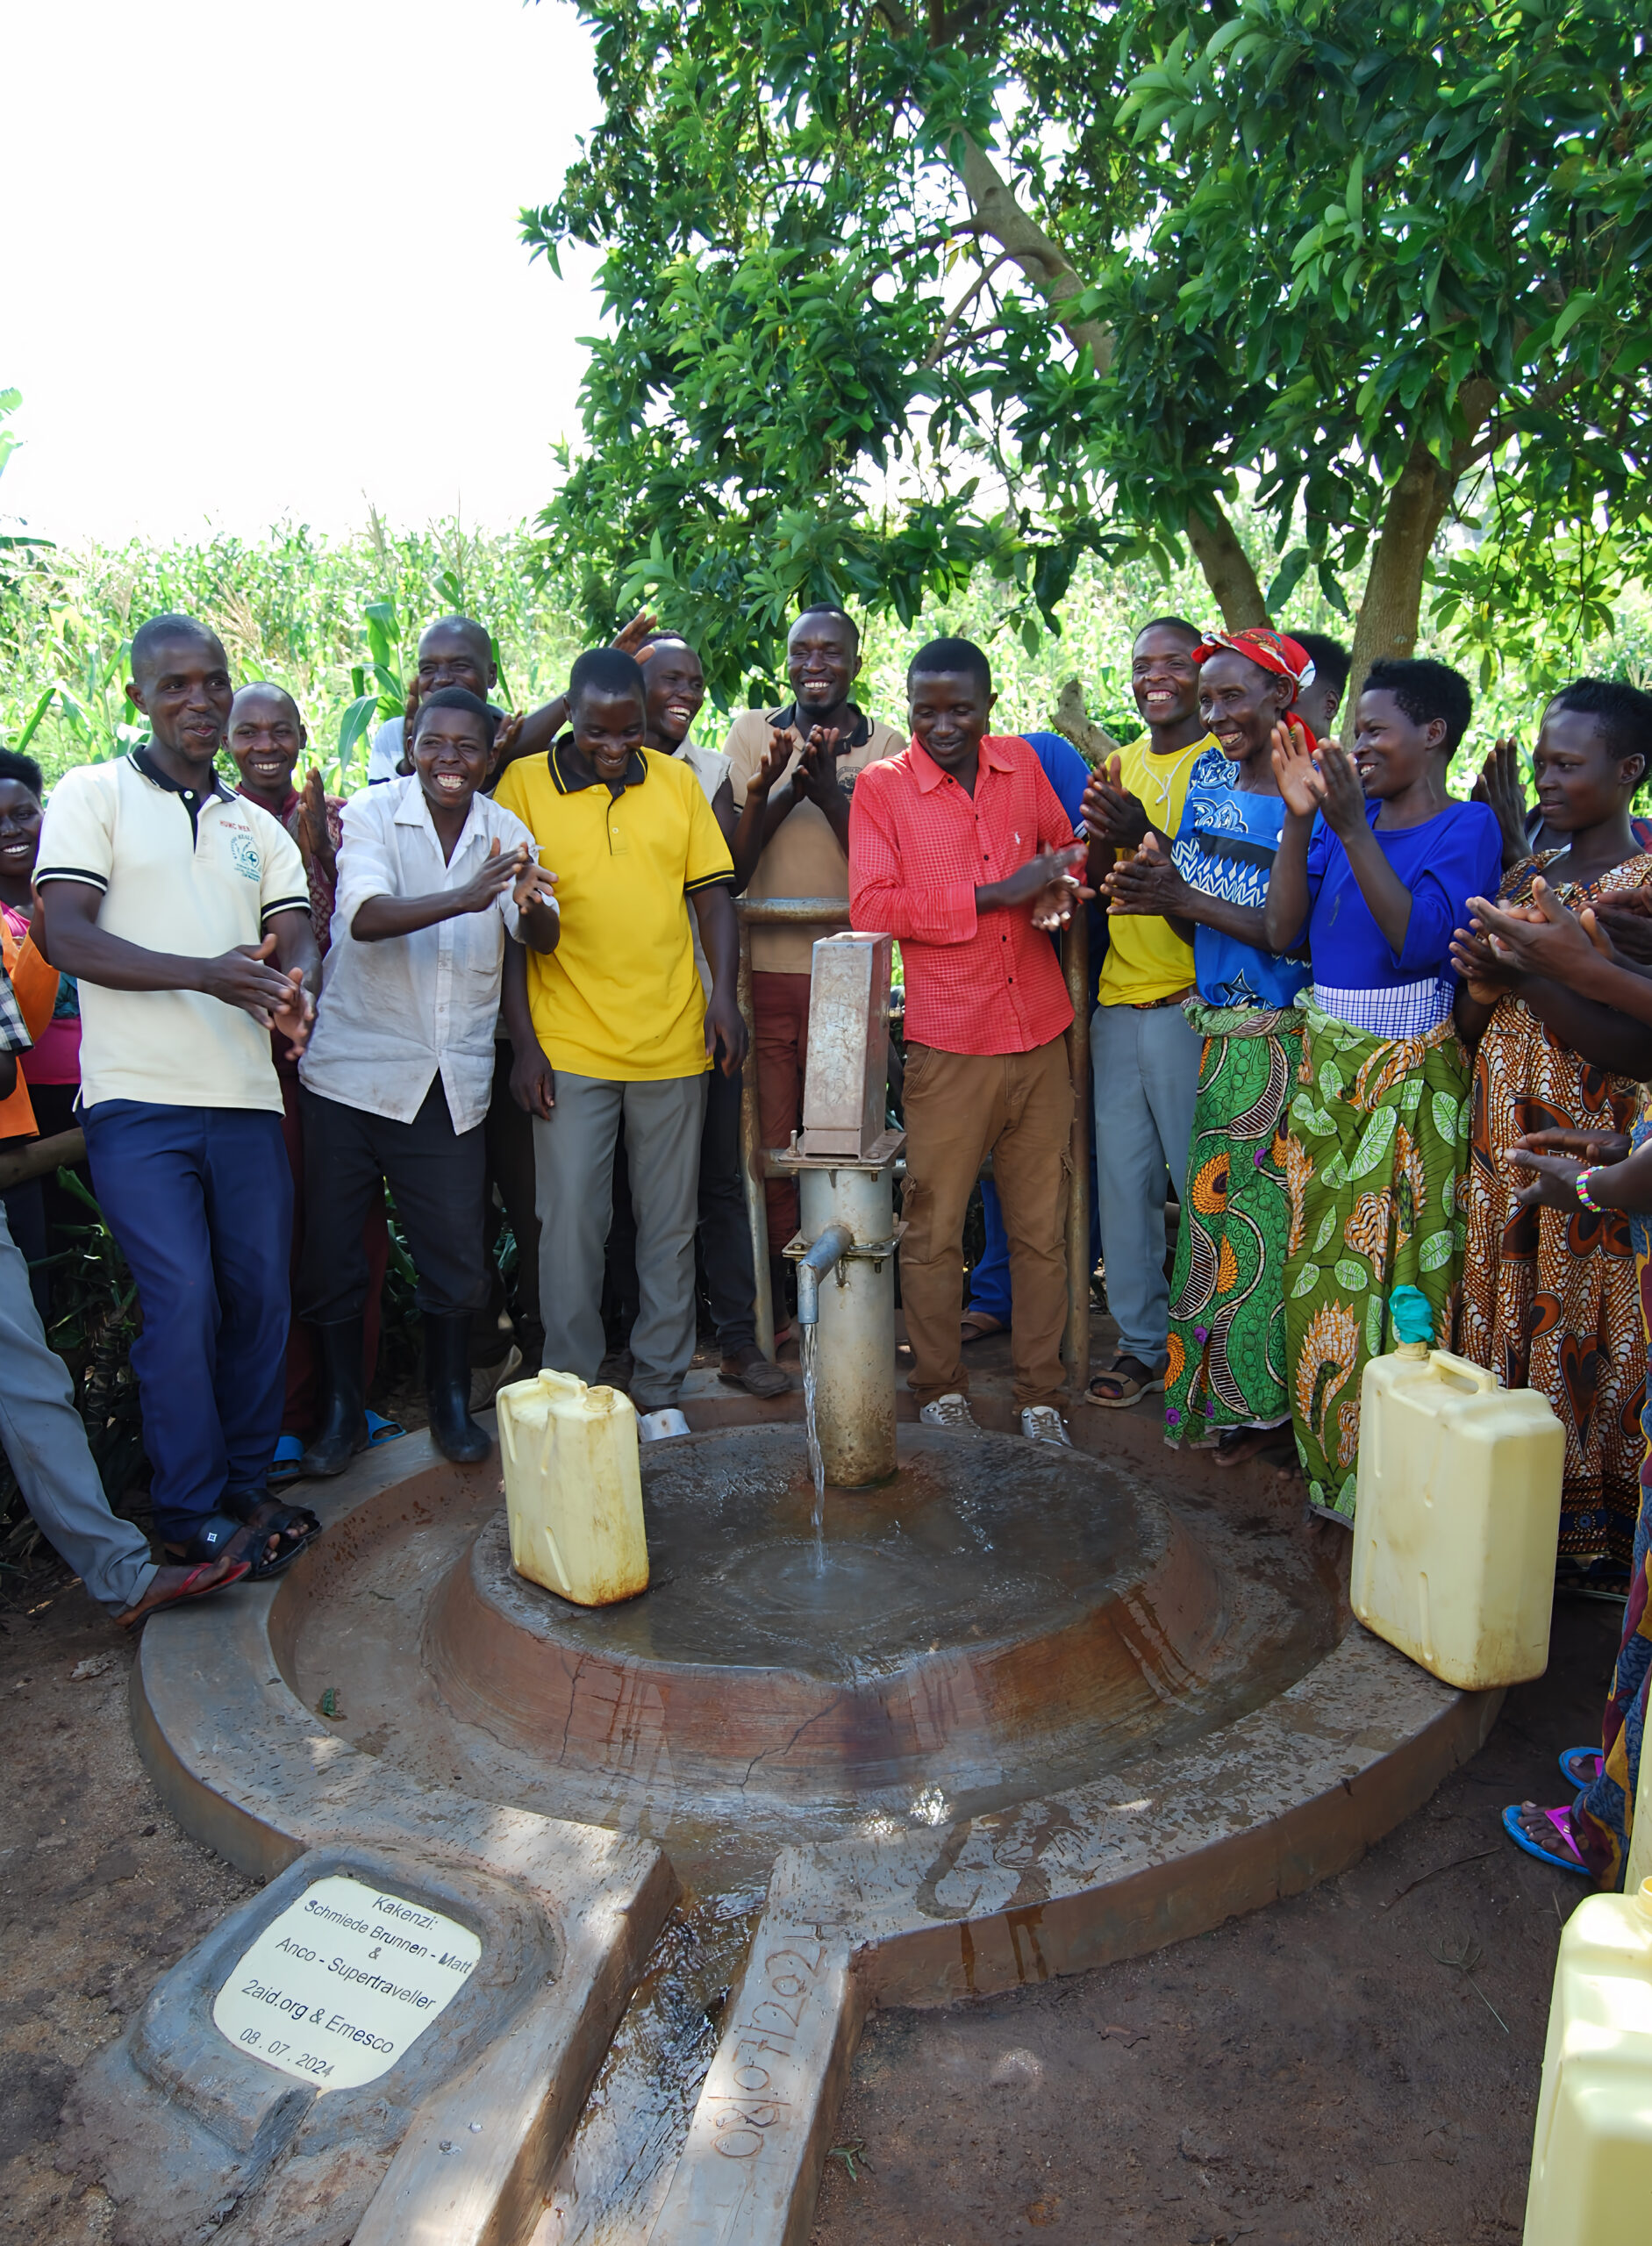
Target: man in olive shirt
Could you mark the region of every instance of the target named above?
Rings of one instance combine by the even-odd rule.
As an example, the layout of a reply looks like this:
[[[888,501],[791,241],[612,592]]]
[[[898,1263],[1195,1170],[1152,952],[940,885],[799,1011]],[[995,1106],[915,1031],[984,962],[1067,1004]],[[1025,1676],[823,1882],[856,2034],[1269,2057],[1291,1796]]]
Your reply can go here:
[[[848,902],[848,804],[856,777],[869,764],[905,751],[905,734],[867,716],[848,697],[860,665],[859,629],[842,610],[822,606],[807,609],[790,627],[786,665],[794,700],[783,708],[747,711],[737,716],[725,742],[733,799],[742,814],[733,844],[736,885],[751,898],[810,897]],[[752,928],[754,1040],[760,1129],[764,1147],[785,1146],[801,1120],[812,945],[829,928],[804,925]],[[771,1178],[766,1188],[770,1250],[773,1259],[797,1228],[798,1207],[796,1183]]]

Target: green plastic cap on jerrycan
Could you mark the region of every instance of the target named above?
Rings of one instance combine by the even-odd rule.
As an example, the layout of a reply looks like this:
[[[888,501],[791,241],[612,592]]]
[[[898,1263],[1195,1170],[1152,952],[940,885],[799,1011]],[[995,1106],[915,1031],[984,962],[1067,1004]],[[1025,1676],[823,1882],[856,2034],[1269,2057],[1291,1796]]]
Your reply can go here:
[[[607,1386],[589,1386],[576,1377],[548,1370],[499,1390],[497,1406],[512,1563],[517,1573],[579,1605],[591,1606],[616,1603],[647,1590],[649,1576],[642,1506],[636,1415],[629,1397]]]
[[[1623,1895],[1590,1895],[1572,1913],[1563,1930],[1556,1963],[1535,2126],[1523,2246],[1642,2246],[1652,2231],[1652,1884],[1651,1880]]]
[[[1433,1315],[1418,1290],[1397,1287],[1389,1305],[1399,1346],[1365,1366],[1362,1378],[1350,1596],[1360,1621],[1447,1684],[1470,1690],[1497,1689],[1541,1675],[1547,1664],[1565,1448],[1563,1429],[1544,1397],[1531,1390],[1504,1391],[1487,1369],[1427,1344]]]

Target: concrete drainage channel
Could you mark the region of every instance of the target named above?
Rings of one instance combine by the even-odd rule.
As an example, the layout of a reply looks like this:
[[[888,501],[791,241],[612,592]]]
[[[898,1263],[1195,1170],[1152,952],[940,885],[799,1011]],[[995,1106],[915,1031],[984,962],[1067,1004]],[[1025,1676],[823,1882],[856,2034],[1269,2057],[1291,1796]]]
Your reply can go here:
[[[766,1881],[735,1863],[715,1799],[695,1827],[669,1795],[671,1692],[626,1650],[634,1700],[654,1696],[653,1761],[631,1811],[592,1820],[591,1802],[624,1800],[609,1768],[547,1761],[527,1804],[510,1799],[521,1749],[463,1732],[419,1667],[385,1674],[406,1720],[350,1735],[295,1690],[328,1599],[365,1581],[389,1612],[389,1653],[416,1663],[444,1587],[498,1509],[497,1469],[454,1470],[416,1435],[363,1458],[341,1482],[308,1491],[329,1533],[289,1579],[151,1624],[134,1676],[133,1723],[145,1760],[182,1824],[268,1885],[168,1975],[121,2038],[85,2070],[71,2107],[68,2152],[115,2200],[117,2241],[205,2239],[230,2215],[251,2246],[562,2246],[573,2239],[795,2244],[805,2238],[838,2107],[866,2010],[882,2002],[933,2006],[1137,1955],[1334,1875],[1420,1804],[1486,1738],[1500,1697],[1452,1692],[1345,1620],[1276,1694],[1249,1706],[1214,1694],[1211,1723],[1102,1756],[1092,1777],[1015,1799],[1014,1774],[954,1812],[933,1787],[903,1818],[833,1808],[812,1839],[808,1804],[776,1797]],[[930,1649],[945,1674],[923,1684],[934,1705],[975,1694],[991,1731],[990,1669]],[[701,1391],[687,1406],[695,1430],[771,1424],[788,1415]],[[1114,1613],[1120,1643],[1151,1637],[1140,1590],[1098,1580],[1088,1612]],[[1160,1651],[1144,1670],[1169,1706],[1184,1663]],[[1150,1464],[1126,1457],[1112,1483],[1143,1506]],[[1249,1613],[1219,1543],[1212,1596]],[[678,2086],[630,2114],[629,2099],[667,2075]],[[391,1754],[402,1729],[430,1742],[420,1756]]]

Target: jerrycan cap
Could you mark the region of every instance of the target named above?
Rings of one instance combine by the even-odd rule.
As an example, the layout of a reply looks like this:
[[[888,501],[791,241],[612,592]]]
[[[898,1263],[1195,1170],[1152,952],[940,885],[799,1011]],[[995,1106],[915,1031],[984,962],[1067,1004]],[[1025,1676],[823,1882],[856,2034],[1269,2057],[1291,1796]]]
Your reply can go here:
[[[1396,1340],[1395,1355],[1418,1361],[1427,1357],[1434,1338],[1434,1312],[1425,1295],[1412,1285],[1399,1285],[1393,1290],[1390,1302],[1390,1312]]]
[[[1634,1902],[1641,1914],[1652,1921],[1652,1876],[1642,1880],[1634,1897]]]

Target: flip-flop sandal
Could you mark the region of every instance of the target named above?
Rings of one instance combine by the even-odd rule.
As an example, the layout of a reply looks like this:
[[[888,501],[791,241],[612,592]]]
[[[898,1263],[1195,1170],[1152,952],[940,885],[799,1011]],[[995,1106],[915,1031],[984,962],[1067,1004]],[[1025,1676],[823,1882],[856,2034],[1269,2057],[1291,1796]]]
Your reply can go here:
[[[962,1341],[966,1346],[1009,1330],[1009,1322],[985,1312],[971,1311],[963,1314],[961,1323]]]
[[[1591,1785],[1599,1776],[1605,1762],[1600,1749],[1591,1747],[1575,1747],[1562,1752],[1558,1758],[1559,1769],[1569,1784],[1580,1790]]]
[[[1083,1392],[1083,1402],[1102,1408],[1125,1408],[1133,1406],[1146,1395],[1164,1391],[1164,1378],[1162,1373],[1142,1381],[1134,1375],[1121,1371],[1122,1360],[1117,1360],[1113,1366],[1094,1377]],[[1102,1382],[1113,1382],[1120,1390],[1120,1394],[1110,1396],[1098,1392]]]
[[[283,1434],[278,1439],[268,1478],[271,1487],[281,1486],[298,1478],[304,1446],[303,1439],[295,1434]]]
[[[760,1356],[742,1371],[728,1372],[720,1366],[717,1376],[719,1384],[728,1388],[747,1393],[761,1399],[769,1400],[791,1391],[790,1376],[782,1368]]]
[[[1502,1822],[1506,1834],[1522,1851],[1553,1868],[1586,1878],[1591,1877],[1589,1869],[1576,1854],[1569,1839],[1570,1810],[1551,1808],[1543,1813],[1564,1843],[1565,1851],[1548,1849],[1532,1838],[1520,1826],[1519,1806],[1511,1806],[1503,1811]]]
[[[365,1413],[368,1434],[368,1448],[374,1448],[404,1435],[406,1431],[404,1426],[398,1421],[383,1417],[368,1409]],[[281,1455],[278,1446],[277,1457]]]
[[[254,1519],[261,1506],[269,1501],[265,1499],[251,1499],[238,1517],[241,1525],[267,1538],[272,1534],[282,1540],[282,1547],[273,1559],[262,1556],[252,1559],[250,1572],[254,1582],[270,1581],[284,1573],[302,1553],[321,1535],[323,1527],[318,1516],[307,1507],[278,1506],[263,1520]],[[226,1497],[225,1506],[233,1506],[237,1500]]]
[[[244,1579],[250,1572],[249,1563],[235,1562],[227,1572],[208,1584],[199,1579],[211,1574],[215,1563],[204,1560],[193,1569],[176,1590],[159,1599],[142,1601],[117,1618],[118,1626],[128,1630],[140,1627],[152,1615],[184,1602],[208,1597]]]

